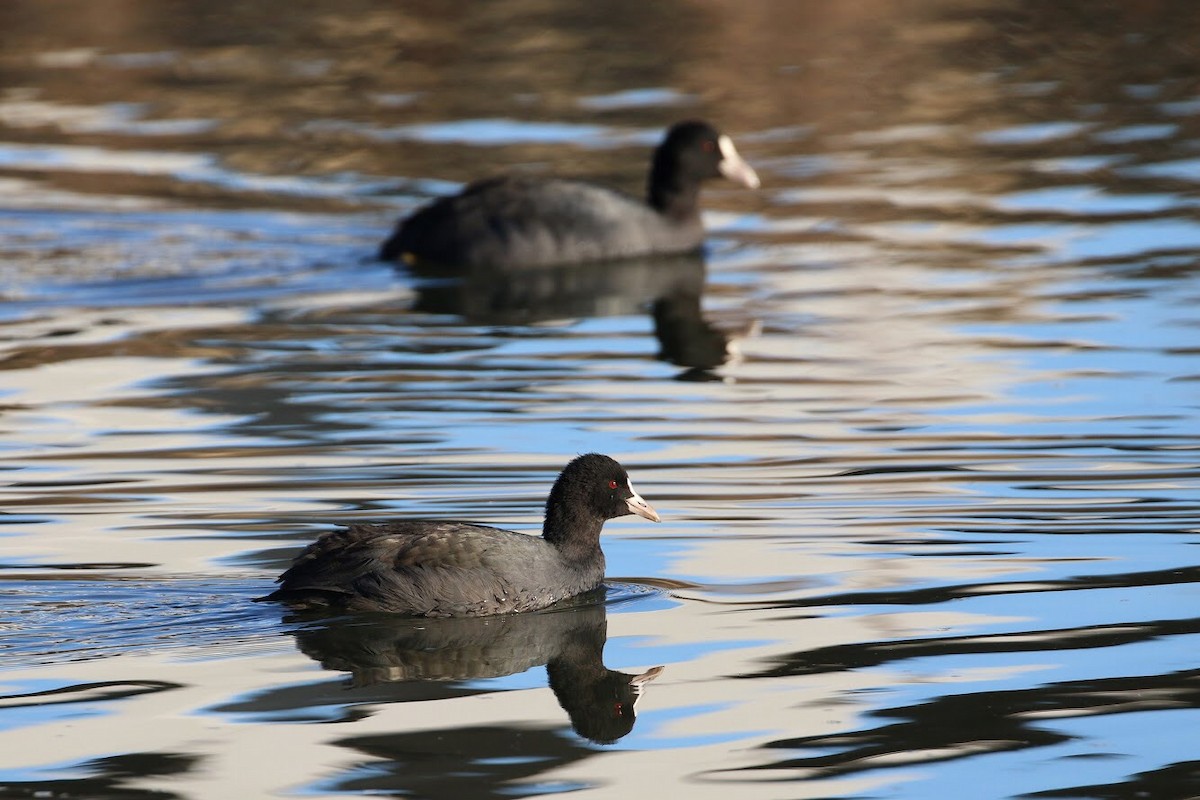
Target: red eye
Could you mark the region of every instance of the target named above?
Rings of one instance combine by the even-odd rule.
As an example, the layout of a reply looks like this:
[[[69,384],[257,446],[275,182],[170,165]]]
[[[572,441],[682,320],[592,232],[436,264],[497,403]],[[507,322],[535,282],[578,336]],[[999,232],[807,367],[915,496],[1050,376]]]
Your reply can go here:
[[[610,480],[608,483],[608,488],[615,490],[618,486],[618,482],[615,480]]]
[[[714,152],[716,147],[715,143],[711,140],[704,140],[702,143],[702,149],[706,152]]]

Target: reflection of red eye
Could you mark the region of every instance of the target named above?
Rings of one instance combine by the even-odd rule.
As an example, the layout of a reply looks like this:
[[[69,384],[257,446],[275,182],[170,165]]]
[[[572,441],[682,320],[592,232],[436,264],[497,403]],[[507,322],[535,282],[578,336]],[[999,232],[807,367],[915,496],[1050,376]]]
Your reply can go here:
[[[710,140],[706,140],[702,142],[702,149],[706,152],[713,152],[715,149],[715,143]]]
[[[618,486],[618,482],[615,480],[610,480],[608,483],[608,487],[611,489],[616,489]]]

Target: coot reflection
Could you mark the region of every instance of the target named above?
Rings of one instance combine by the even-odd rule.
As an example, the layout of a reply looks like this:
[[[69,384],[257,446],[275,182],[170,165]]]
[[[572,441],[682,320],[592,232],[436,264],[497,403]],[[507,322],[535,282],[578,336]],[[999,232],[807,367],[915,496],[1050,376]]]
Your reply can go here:
[[[702,303],[706,279],[706,264],[700,255],[678,255],[610,262],[601,267],[555,266],[538,268],[478,267],[452,267],[430,264],[414,264],[408,269],[417,280],[415,309],[423,312],[456,315],[473,324],[498,325],[523,325],[552,320],[651,313],[661,360],[691,369],[712,370],[730,360],[732,339],[703,316]]]
[[[481,618],[418,619],[380,615],[334,618],[317,621],[294,633],[299,650],[328,669],[350,672],[354,687],[410,681],[460,681],[501,677],[545,664],[550,686],[578,735],[601,744],[614,742],[629,733],[636,719],[636,705],[644,685],[661,673],[661,666],[634,675],[606,668],[602,659],[606,636],[606,610],[602,603],[604,588],[572,601],[572,606],[528,614]]]

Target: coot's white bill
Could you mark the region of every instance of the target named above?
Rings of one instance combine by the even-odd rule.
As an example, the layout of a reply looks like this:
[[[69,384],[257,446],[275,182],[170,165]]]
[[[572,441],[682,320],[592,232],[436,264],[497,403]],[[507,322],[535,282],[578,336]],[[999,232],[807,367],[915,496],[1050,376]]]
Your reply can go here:
[[[628,484],[629,490],[634,494],[625,501],[630,512],[654,522],[660,522],[661,519],[659,515],[637,492],[633,487],[631,480]]]
[[[754,169],[742,159],[729,136],[723,134],[718,137],[718,145],[723,159],[718,163],[718,169],[723,176],[752,189],[760,187],[760,181]]]

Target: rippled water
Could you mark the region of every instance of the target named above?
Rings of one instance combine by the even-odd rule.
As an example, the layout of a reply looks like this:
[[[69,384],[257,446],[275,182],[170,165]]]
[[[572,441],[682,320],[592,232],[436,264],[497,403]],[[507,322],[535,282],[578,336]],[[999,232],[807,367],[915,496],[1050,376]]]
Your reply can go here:
[[[1086,2],[503,4],[53,3],[17,1],[0,6],[0,441],[4,456],[0,572],[0,795],[17,797],[516,796],[834,798],[1199,797],[1200,398],[1197,9],[1187,2],[1100,5]],[[607,524],[608,592],[559,610],[514,618],[420,623],[377,617],[308,619],[254,602],[305,542],[341,521],[405,515],[467,518],[535,530],[549,482],[572,454],[595,450],[618,456],[665,522],[625,518]],[[579,175],[638,192],[648,149],[675,118],[718,119],[764,179],[757,193],[714,184],[707,192],[707,257],[510,275],[413,274],[373,260],[396,216],[472,177],[508,170]]]

